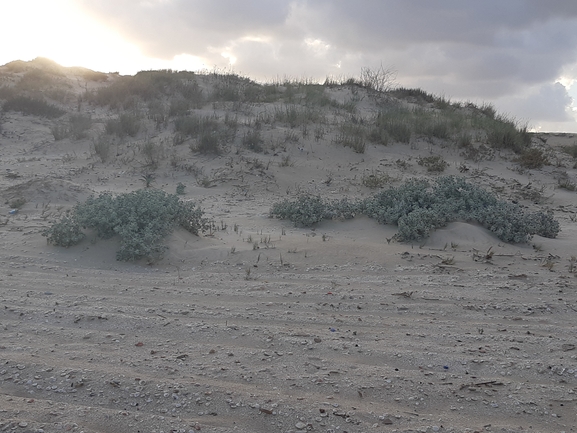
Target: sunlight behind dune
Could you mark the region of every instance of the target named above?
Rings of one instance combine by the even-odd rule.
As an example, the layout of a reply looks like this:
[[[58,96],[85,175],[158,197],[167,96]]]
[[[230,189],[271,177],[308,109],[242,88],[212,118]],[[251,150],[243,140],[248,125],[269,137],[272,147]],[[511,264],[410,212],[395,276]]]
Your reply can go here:
[[[36,57],[47,57],[64,66],[81,66],[104,72],[120,71],[133,74],[141,70],[154,68],[159,69],[173,68],[195,70],[204,66],[201,60],[193,56],[187,55],[176,56],[171,60],[151,59],[144,56],[136,43],[127,40],[117,33],[84,13],[70,0],[57,0],[49,2],[34,0],[24,0],[3,5],[6,15],[12,18],[5,22],[0,30],[2,40],[11,42],[3,45],[1,63],[6,63],[15,59],[30,60]]]

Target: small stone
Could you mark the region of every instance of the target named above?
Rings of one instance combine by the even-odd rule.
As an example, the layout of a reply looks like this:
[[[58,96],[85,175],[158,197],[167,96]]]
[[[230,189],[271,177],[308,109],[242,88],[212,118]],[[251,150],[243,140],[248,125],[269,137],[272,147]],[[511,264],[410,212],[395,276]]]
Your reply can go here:
[[[440,427],[438,426],[432,426],[432,430],[435,432],[438,432],[440,429]]]
[[[28,423],[23,421],[19,423],[18,426],[24,428],[25,426],[26,428],[28,424],[26,424]]]
[[[295,424],[295,427],[300,430],[302,430],[306,428],[306,424],[302,422],[299,422]]]

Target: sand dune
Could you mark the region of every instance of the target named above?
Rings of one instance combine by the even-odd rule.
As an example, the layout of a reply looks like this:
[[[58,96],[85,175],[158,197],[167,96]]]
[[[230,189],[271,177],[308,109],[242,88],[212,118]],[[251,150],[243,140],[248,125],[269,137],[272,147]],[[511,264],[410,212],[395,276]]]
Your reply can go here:
[[[136,98],[135,109],[143,112],[139,134],[114,140],[109,158],[104,162],[94,153],[94,141],[123,110],[81,100],[80,113],[92,116],[87,137],[55,140],[50,128],[61,121],[9,111],[3,114],[0,151],[2,211],[0,273],[0,427],[1,431],[44,432],[319,432],[571,432],[577,424],[576,280],[573,267],[577,237],[575,192],[558,188],[560,175],[574,182],[576,175],[573,158],[561,149],[576,142],[573,136],[541,134],[532,138],[534,147],[543,148],[552,164],[535,169],[520,169],[512,151],[500,150],[476,161],[465,158],[453,139],[428,139],[415,133],[409,145],[393,141],[386,146],[368,142],[363,154],[334,142],[340,123],[351,116],[370,119],[378,102],[361,88],[323,89],[324,96],[341,104],[357,101],[353,114],[334,103],[319,106],[323,118],[293,128],[282,120],[260,125],[263,151],[252,151],[241,141],[260,119],[291,106],[281,102],[207,102],[192,112],[223,119],[227,112],[239,120],[237,136],[218,156],[190,152],[191,138],[174,145],[174,118],[156,124],[151,101]],[[325,221],[306,229],[268,216],[272,203],[307,192],[329,198],[363,198],[375,192],[363,179],[383,176],[383,189],[415,177],[436,178],[416,161],[435,154],[448,162],[443,174],[459,175],[528,210],[552,209],[562,228],[557,240],[535,236],[529,244],[506,244],[482,226],[454,221],[422,241],[402,244],[391,239],[398,230],[362,216],[346,221]],[[118,239],[100,240],[91,232],[81,244],[67,249],[48,245],[41,232],[79,201],[103,191],[125,192],[144,187],[140,176],[149,171],[156,175],[152,187],[173,193],[179,181],[186,185],[185,200],[196,200],[215,223],[215,231],[197,237],[178,229],[167,239],[168,251],[160,261],[117,262]],[[122,77],[109,76],[107,82],[91,80],[86,71],[62,69],[43,91],[66,90],[62,101],[49,100],[73,113],[86,89],[104,88]],[[28,68],[0,67],[2,83],[15,87]],[[142,147],[152,140],[156,147],[155,164],[148,164]],[[219,83],[218,77],[197,77],[206,92]],[[17,213],[10,214],[10,203],[19,198],[26,200]],[[161,106],[169,107],[170,97],[158,96]]]

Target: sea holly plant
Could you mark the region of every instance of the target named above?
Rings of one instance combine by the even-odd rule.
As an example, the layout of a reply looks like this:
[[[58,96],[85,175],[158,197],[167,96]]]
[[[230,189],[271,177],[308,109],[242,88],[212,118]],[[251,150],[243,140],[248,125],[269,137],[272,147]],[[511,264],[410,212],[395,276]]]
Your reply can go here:
[[[117,236],[121,237],[120,249],[117,253],[117,259],[123,261],[136,260],[141,258],[158,259],[167,248],[162,241],[177,225],[196,235],[208,229],[211,221],[204,217],[202,209],[193,202],[181,201],[178,196],[158,190],[145,189],[118,195],[107,193],[89,197],[84,203],[77,204],[69,214],[41,233],[50,244],[67,247],[77,244],[85,237],[82,229],[93,229],[98,237],[105,239]]]
[[[494,194],[466,181],[462,178],[451,176],[445,176],[437,179],[434,183],[421,179],[412,179],[397,187],[393,187],[379,192],[366,199],[355,201],[344,200],[336,201],[325,200],[319,196],[301,195],[294,200],[284,200],[273,205],[270,212],[271,217],[290,220],[297,226],[310,226],[325,219],[344,219],[351,218],[358,214],[363,214],[372,218],[383,224],[398,225],[398,231],[395,237],[400,241],[408,242],[426,238],[433,231],[453,221],[464,221],[478,223],[494,233],[505,242],[521,243],[529,241],[533,235],[555,238],[560,231],[559,222],[555,220],[551,212],[540,211],[529,213],[518,205],[501,200]]]

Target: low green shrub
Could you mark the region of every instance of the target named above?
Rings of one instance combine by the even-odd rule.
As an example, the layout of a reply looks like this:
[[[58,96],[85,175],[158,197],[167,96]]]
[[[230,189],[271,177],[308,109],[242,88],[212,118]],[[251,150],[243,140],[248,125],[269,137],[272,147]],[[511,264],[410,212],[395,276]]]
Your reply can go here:
[[[327,217],[328,207],[321,197],[310,194],[301,194],[293,201],[286,199],[273,205],[270,211],[270,216],[276,218],[289,220],[297,226],[308,227],[316,223],[321,221]]]
[[[42,233],[51,244],[68,247],[81,241],[84,237],[81,228],[93,229],[99,237],[105,239],[118,235],[121,240],[120,249],[117,253],[117,259],[124,261],[146,258],[152,259],[159,258],[167,247],[162,244],[162,239],[172,232],[177,225],[196,235],[208,228],[209,221],[203,216],[203,210],[194,203],[181,201],[177,196],[157,190],[140,190],[115,196],[109,193],[89,197],[86,202],[76,205],[70,215],[64,217]]]
[[[559,231],[559,224],[550,213],[536,212],[531,214],[525,213],[520,206],[500,200],[493,194],[460,178],[449,176],[440,177],[432,186],[425,180],[412,180],[398,187],[383,191],[370,198],[366,199],[362,207],[362,212],[382,223],[399,225],[400,233],[396,236],[403,241],[418,240],[434,229],[442,227],[451,221],[477,222],[494,233],[504,242],[528,242],[534,234],[547,237],[556,237]],[[416,214],[410,215],[418,210]]]
[[[433,230],[443,227],[450,221],[466,221],[480,224],[494,233],[503,241],[520,243],[529,241],[534,234],[550,238],[556,237],[560,230],[559,225],[551,213],[542,211],[527,213],[519,205],[499,200],[494,194],[454,176],[445,176],[437,179],[434,185],[423,179],[412,179],[399,186],[381,191],[366,199],[355,201],[342,200],[335,202],[324,201],[321,197],[305,194],[292,201],[287,200],[274,204],[270,211],[271,216],[289,220],[299,226],[310,226],[325,219],[350,218],[360,213],[375,219],[380,223],[398,225],[397,239],[405,242],[418,240],[428,236]]]
[[[42,232],[42,235],[46,237],[48,243],[59,246],[68,247],[78,244],[85,236],[81,229],[81,227],[77,220],[73,217],[65,216],[60,220],[47,229]]]

